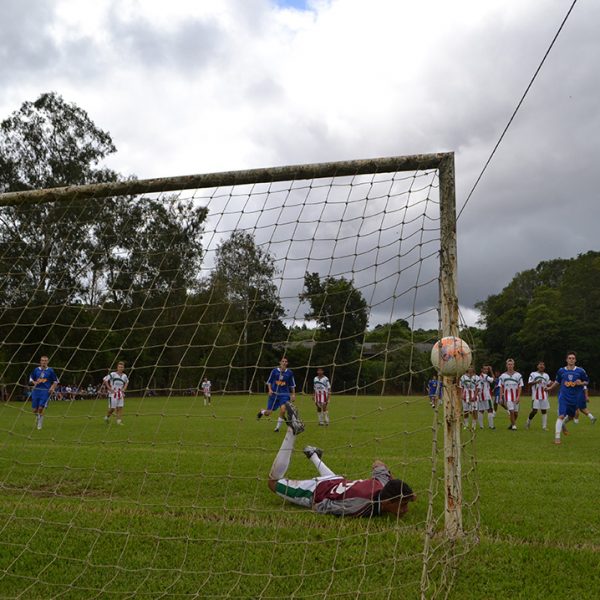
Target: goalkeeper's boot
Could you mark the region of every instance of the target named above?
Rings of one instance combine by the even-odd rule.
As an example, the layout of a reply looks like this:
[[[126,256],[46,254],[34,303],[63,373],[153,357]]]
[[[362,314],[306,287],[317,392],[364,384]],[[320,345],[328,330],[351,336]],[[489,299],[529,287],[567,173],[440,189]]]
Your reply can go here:
[[[305,428],[304,424],[299,417],[298,412],[296,408],[291,402],[287,402],[285,406],[286,406],[286,415],[285,420],[286,424],[290,427],[295,435],[297,435],[303,432]]]
[[[306,446],[303,450],[304,453],[306,457],[310,459],[312,455],[316,454],[320,460],[321,458],[322,460],[323,450],[317,447],[311,446]]]

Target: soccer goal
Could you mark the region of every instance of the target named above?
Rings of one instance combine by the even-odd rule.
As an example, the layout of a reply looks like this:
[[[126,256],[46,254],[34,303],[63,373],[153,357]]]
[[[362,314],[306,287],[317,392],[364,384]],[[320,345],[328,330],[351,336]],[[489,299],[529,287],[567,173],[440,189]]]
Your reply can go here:
[[[462,440],[456,381],[444,377],[441,403],[431,406],[425,384],[434,377],[429,353],[438,338],[459,335],[454,168],[453,153],[440,153],[105,183],[0,194],[0,370],[2,449],[0,456],[0,579],[7,598],[435,598],[447,596],[458,564],[475,542],[479,519],[472,439]],[[304,445],[319,447],[329,468],[352,482],[370,479],[372,461],[381,461],[417,495],[404,516],[336,517],[290,503],[267,487],[271,465],[285,443],[288,413],[271,404],[276,385],[288,386],[305,428],[291,450],[288,477],[304,481],[316,477],[315,461],[304,456]],[[294,375],[282,384],[285,365]]]

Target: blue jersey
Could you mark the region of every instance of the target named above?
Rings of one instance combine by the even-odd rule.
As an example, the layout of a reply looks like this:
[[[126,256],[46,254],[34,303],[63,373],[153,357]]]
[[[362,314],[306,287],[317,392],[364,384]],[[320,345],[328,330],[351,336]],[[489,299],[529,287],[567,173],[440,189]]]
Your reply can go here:
[[[427,384],[428,392],[428,396],[435,396],[442,397],[442,382],[437,379],[430,379]]]
[[[292,370],[288,369],[282,371],[278,368],[273,368],[267,382],[271,387],[272,392],[276,396],[282,396],[289,397],[292,389],[296,387],[294,376]]]
[[[564,367],[559,369],[555,378],[555,381],[560,384],[558,396],[560,400],[569,404],[576,404],[585,398],[584,385],[576,385],[575,382],[580,379],[585,385],[590,381],[584,369],[577,367],[571,370]]]
[[[30,382],[34,384],[33,393],[34,396],[48,396],[51,387],[58,379],[53,369],[49,367],[44,368],[36,367],[32,372],[30,376]]]

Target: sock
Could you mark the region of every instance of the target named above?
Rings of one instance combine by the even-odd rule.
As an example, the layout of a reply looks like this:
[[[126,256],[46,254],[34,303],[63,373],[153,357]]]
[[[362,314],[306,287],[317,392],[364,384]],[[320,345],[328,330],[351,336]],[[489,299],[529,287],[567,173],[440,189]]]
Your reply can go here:
[[[288,428],[280,448],[276,456],[270,471],[269,478],[277,480],[283,478],[288,469],[293,449],[294,449],[295,437],[292,430]]]
[[[555,425],[555,437],[556,439],[560,439],[561,432],[563,427],[564,421],[559,418],[558,418]]]
[[[314,464],[318,471],[320,476],[335,476],[335,473],[328,468],[325,464],[318,456],[316,453],[313,453],[310,458],[311,462]]]
[[[279,430],[281,425],[284,423],[284,419],[280,417],[279,416],[277,422],[276,426],[276,429]]]
[[[463,424],[466,429],[468,426],[468,416],[467,418],[463,418]]]
[[[322,424],[323,422],[323,414],[324,413],[320,412],[318,414],[318,420],[319,424]]]
[[[542,428],[545,429],[547,428],[547,414],[542,414],[541,421],[542,419]]]
[[[594,417],[592,413],[591,412],[587,414],[589,415],[587,415],[590,420],[594,420]]]
[[[495,427],[494,426],[494,413],[488,413],[488,426],[491,428]]]
[[[40,427],[42,426],[43,422],[43,416],[44,415],[40,414],[38,419],[38,423]]]
[[[329,422],[329,416],[328,411],[325,411],[324,414],[325,422],[328,426]]]
[[[480,428],[483,428],[483,414],[484,413],[480,412],[478,414],[478,423]]]

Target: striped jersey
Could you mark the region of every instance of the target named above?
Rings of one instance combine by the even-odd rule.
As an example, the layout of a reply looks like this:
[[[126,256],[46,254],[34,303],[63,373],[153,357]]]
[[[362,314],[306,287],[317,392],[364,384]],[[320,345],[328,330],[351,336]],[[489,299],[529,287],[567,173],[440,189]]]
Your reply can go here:
[[[462,375],[459,381],[459,386],[462,391],[462,398],[467,401],[472,402],[477,399],[477,393],[479,381],[479,376],[475,375],[471,376],[465,373],[466,374]]]
[[[109,394],[112,399],[117,400],[124,398],[124,389],[128,382],[129,381],[127,376],[125,373],[111,372],[102,380],[109,386]]]
[[[321,379],[316,375],[313,381],[314,395],[314,402],[321,405],[326,404],[329,400],[330,390],[331,388],[329,380],[325,375]]]
[[[548,400],[548,392],[546,388],[550,383],[550,377],[546,372],[542,373],[535,371],[530,374],[528,382],[531,386],[532,398],[534,400]]]
[[[521,374],[515,371],[511,374],[505,372],[500,376],[499,380],[504,396],[504,400],[515,402],[520,396],[520,390],[523,386],[523,379]]]
[[[211,390],[211,384],[210,380],[207,380],[202,382],[201,386],[204,394],[210,394]]]
[[[478,384],[480,397],[484,400],[491,400],[491,390],[494,383],[494,379],[490,376],[486,374],[480,374]]]

